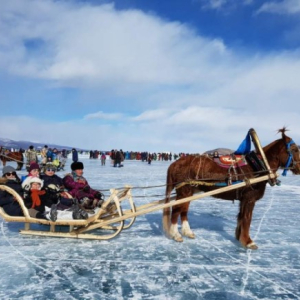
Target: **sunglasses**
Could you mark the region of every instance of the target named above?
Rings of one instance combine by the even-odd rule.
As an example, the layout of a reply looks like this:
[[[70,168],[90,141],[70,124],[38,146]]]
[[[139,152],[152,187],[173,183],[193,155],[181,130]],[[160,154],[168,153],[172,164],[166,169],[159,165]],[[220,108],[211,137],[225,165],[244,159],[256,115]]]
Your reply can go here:
[[[4,175],[8,176],[12,176],[10,175],[16,176],[16,172],[9,172]]]
[[[52,172],[50,171],[54,172],[57,170],[52,168],[47,168],[46,171]]]

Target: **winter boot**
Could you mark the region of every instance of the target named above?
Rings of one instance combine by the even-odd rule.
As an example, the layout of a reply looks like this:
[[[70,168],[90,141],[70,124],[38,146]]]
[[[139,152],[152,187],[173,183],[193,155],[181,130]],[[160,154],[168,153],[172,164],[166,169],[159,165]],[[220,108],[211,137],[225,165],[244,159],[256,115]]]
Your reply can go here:
[[[50,215],[50,220],[54,222],[57,220],[57,213],[58,215],[57,210],[57,206],[58,205],[54,204],[51,206]]]

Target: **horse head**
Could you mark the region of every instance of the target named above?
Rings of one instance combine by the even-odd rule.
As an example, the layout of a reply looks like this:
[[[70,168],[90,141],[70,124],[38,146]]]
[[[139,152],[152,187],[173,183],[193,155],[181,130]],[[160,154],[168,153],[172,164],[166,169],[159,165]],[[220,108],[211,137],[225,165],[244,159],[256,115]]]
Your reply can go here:
[[[298,146],[293,140],[293,139],[289,137],[284,133],[288,130],[284,127],[283,128],[278,130],[278,134],[280,131],[282,135],[282,139],[284,143],[285,147],[284,151],[281,151],[280,156],[279,154],[280,167],[284,168],[283,174],[281,175],[286,176],[287,170],[291,170],[293,174],[298,175],[300,174],[300,154]]]

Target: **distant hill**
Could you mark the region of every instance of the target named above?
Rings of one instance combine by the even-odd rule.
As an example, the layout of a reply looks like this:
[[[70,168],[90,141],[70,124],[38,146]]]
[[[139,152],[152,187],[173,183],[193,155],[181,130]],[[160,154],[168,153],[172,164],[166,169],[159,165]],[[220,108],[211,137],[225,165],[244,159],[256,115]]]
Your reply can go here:
[[[47,148],[57,148],[58,150],[67,149],[65,150],[70,150],[73,148],[75,148],[80,151],[88,151],[87,149],[83,149],[71,146],[64,146],[55,144],[43,143],[38,143],[27,141],[16,141],[8,139],[2,138],[0,138],[0,146],[1,146],[8,149],[14,148],[15,149],[19,149],[21,148],[25,150],[31,145],[35,147],[34,148],[38,150],[41,149],[46,145],[49,147]]]

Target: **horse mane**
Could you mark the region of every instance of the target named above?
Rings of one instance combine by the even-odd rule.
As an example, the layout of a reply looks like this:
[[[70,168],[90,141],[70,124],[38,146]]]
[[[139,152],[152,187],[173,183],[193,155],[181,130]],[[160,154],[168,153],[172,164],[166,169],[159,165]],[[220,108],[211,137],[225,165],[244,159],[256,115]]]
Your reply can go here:
[[[276,144],[279,142],[283,142],[286,143],[287,138],[288,138],[290,137],[286,136],[285,132],[290,130],[288,130],[285,126],[282,128],[277,130],[277,134],[280,133],[281,133],[282,137],[281,138],[274,141],[267,145],[268,146],[263,147],[264,151],[268,151],[271,148]]]
[[[286,137],[285,132],[288,131],[289,131],[285,125],[282,129],[278,129],[277,133],[281,133],[282,135],[282,139],[285,139]]]

